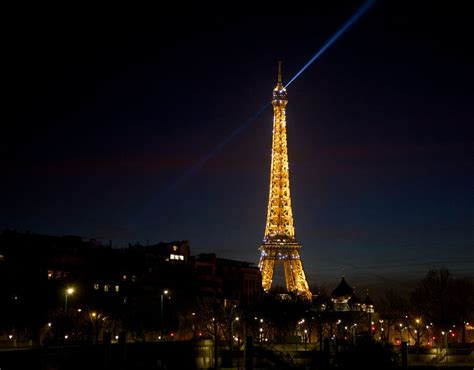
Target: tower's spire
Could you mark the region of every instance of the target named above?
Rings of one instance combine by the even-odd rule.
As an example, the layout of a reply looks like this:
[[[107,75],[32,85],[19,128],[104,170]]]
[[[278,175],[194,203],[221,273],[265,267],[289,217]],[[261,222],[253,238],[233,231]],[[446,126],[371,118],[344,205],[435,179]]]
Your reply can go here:
[[[282,67],[282,61],[278,61],[278,86],[281,86],[282,84],[282,70],[281,65]]]

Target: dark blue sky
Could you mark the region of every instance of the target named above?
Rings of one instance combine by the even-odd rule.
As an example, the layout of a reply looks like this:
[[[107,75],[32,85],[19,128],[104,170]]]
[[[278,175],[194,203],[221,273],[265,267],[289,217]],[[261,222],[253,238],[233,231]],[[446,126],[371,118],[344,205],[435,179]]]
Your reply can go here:
[[[276,76],[276,60],[283,59],[284,81],[294,75],[362,2],[347,8],[317,4],[303,17],[208,17],[158,16],[152,21],[37,20],[23,19],[9,33],[4,49],[7,100],[0,140],[2,172],[0,226],[58,235],[73,234],[119,245],[188,239],[193,253],[214,252],[223,257],[256,262],[264,229],[268,196],[272,122],[272,112],[269,108],[204,165],[176,185],[178,180],[270,99]],[[380,1],[290,87],[287,114],[292,201],[297,238],[303,245],[303,262],[311,283],[336,282],[343,270],[352,280],[381,282],[423,275],[430,267],[443,265],[460,275],[474,272],[473,82],[472,23],[465,8],[437,8],[431,2],[412,4]]]

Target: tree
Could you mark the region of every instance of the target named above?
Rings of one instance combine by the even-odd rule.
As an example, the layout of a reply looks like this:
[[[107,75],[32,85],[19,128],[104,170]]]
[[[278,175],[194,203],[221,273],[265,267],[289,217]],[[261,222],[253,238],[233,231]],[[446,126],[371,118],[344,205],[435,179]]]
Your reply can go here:
[[[418,283],[411,296],[413,307],[415,307],[419,316],[424,315],[432,325],[442,330],[453,330],[453,326],[462,328],[462,342],[465,343],[465,324],[473,314],[474,310],[474,285],[472,281],[466,278],[454,278],[446,268],[431,269],[423,279]]]
[[[461,333],[462,339],[462,343],[465,344],[465,330],[466,322],[473,319],[474,313],[474,283],[470,280],[466,278],[457,278],[453,281],[451,294],[452,296],[452,308],[454,313],[456,313],[456,326],[462,328]]]
[[[390,330],[395,321],[402,319],[404,319],[408,309],[408,302],[396,291],[391,289],[386,292],[384,297],[379,301],[378,308],[379,314],[386,324],[387,329],[387,333],[385,338],[387,342],[390,340]]]
[[[452,311],[452,295],[453,281],[450,271],[444,268],[434,269],[429,270],[426,276],[419,282],[412,295],[418,297],[417,300],[420,305],[420,309],[424,308],[424,313],[430,321],[434,323],[434,325],[446,329],[452,325],[453,317],[451,317]]]

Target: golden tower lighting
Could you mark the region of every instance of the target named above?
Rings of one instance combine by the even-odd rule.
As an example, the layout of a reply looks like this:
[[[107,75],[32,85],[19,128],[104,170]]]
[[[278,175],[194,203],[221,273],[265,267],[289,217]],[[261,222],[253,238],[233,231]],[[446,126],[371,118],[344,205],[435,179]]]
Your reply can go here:
[[[266,227],[263,242],[259,248],[261,253],[259,267],[262,273],[262,284],[264,291],[268,292],[271,288],[275,264],[283,264],[285,276],[286,287],[289,292],[294,292],[310,300],[312,296],[307,283],[300,256],[299,250],[302,246],[296,241],[292,214],[289,179],[289,170],[286,125],[286,105],[288,101],[288,96],[285,88],[282,83],[281,62],[279,62],[278,81],[273,91],[272,103],[274,111],[270,188]]]

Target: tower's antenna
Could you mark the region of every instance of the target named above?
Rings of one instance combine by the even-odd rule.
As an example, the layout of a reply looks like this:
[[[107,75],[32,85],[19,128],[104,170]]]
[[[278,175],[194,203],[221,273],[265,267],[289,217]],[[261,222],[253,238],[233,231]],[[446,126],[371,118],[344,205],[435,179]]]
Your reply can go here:
[[[278,85],[282,85],[282,61],[278,61]]]

